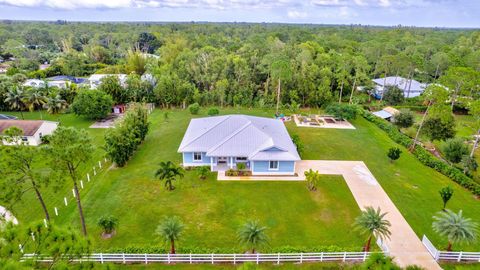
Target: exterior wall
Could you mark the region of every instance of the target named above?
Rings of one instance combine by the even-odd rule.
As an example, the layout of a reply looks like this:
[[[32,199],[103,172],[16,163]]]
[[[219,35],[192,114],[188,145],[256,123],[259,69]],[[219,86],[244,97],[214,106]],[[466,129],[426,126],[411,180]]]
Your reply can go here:
[[[31,146],[36,146],[40,145],[42,142],[41,136],[50,135],[57,129],[58,125],[58,122],[44,121],[43,123],[37,131],[33,136],[22,136],[28,140],[22,142],[26,143]],[[2,142],[6,145],[10,145],[4,141]]]
[[[210,166],[210,157],[206,157],[205,155],[206,153],[205,152],[201,152],[201,154],[202,160],[198,161],[194,161],[193,158],[193,152],[184,152],[183,154],[182,152],[183,160],[183,166]]]
[[[252,173],[254,175],[294,175],[295,173],[295,161],[279,161],[279,166],[278,170],[270,170],[269,167],[269,161],[251,161]]]

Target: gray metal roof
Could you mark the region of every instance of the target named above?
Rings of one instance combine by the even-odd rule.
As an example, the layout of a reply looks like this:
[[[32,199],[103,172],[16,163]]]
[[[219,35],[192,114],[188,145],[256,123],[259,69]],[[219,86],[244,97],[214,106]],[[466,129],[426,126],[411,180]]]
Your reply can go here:
[[[426,88],[427,84],[419,82],[413,79],[407,79],[402,77],[396,76],[389,76],[391,77],[373,79],[372,81],[376,84],[375,88],[377,93],[382,93],[384,85],[387,86],[396,86],[404,92],[405,97],[415,97],[420,95]]]
[[[375,115],[378,117],[385,119],[391,118],[393,115],[390,113],[384,110],[381,110],[379,111],[371,113]]]
[[[301,160],[285,126],[281,120],[259,117],[243,115],[228,115],[220,116],[192,119],[177,152],[206,152],[206,156],[219,157],[231,156],[238,157],[246,157],[251,160]]]

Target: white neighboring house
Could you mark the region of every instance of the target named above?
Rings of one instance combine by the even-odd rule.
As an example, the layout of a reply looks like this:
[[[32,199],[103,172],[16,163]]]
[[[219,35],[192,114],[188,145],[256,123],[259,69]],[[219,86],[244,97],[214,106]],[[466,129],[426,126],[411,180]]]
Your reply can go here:
[[[125,74],[93,74],[88,78],[88,82],[90,86],[91,89],[95,89],[101,84],[101,80],[106,77],[109,76],[117,76],[119,80],[121,85],[124,87],[126,83],[127,75]]]
[[[385,87],[390,86],[395,86],[402,90],[406,98],[416,97],[421,95],[424,91],[427,86],[427,84],[419,82],[413,79],[407,79],[402,77],[396,76],[389,76],[391,77],[373,79],[375,86],[375,92],[376,98],[380,98],[383,94]]]
[[[59,124],[58,122],[47,121],[39,120],[0,120],[0,137],[4,132],[5,130],[11,127],[15,126],[23,131],[22,141],[27,144],[33,146],[39,146],[42,142],[42,137],[46,135],[51,135],[57,128]],[[10,145],[4,140],[2,140],[3,144]]]
[[[23,86],[31,87],[36,88],[41,88],[45,86],[45,82],[41,80],[37,79],[27,79],[23,84]]]

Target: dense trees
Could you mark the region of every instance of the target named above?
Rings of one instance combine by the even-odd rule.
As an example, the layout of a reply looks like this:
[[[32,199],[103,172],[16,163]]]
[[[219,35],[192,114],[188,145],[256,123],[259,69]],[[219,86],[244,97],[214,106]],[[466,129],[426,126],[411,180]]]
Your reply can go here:
[[[72,110],[75,114],[79,115],[84,116],[90,119],[101,119],[107,116],[111,112],[113,103],[111,96],[101,91],[97,90],[87,90],[79,93],[75,99],[72,105]]]

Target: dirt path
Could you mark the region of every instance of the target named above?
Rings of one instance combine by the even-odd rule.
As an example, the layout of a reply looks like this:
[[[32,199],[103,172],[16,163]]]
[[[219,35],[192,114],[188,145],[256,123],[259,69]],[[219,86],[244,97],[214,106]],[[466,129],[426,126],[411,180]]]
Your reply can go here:
[[[431,256],[413,230],[363,162],[359,161],[331,161],[309,160],[297,161],[296,170],[299,175],[303,175],[304,171],[310,169],[317,170],[322,174],[327,174],[342,175],[351,191],[357,203],[361,209],[370,206],[375,208],[380,207],[383,212],[388,212],[386,218],[390,221],[392,225],[390,229],[391,233],[391,238],[383,243],[387,248],[390,254],[401,267],[405,267],[408,265],[417,265],[429,270],[442,269]]]

